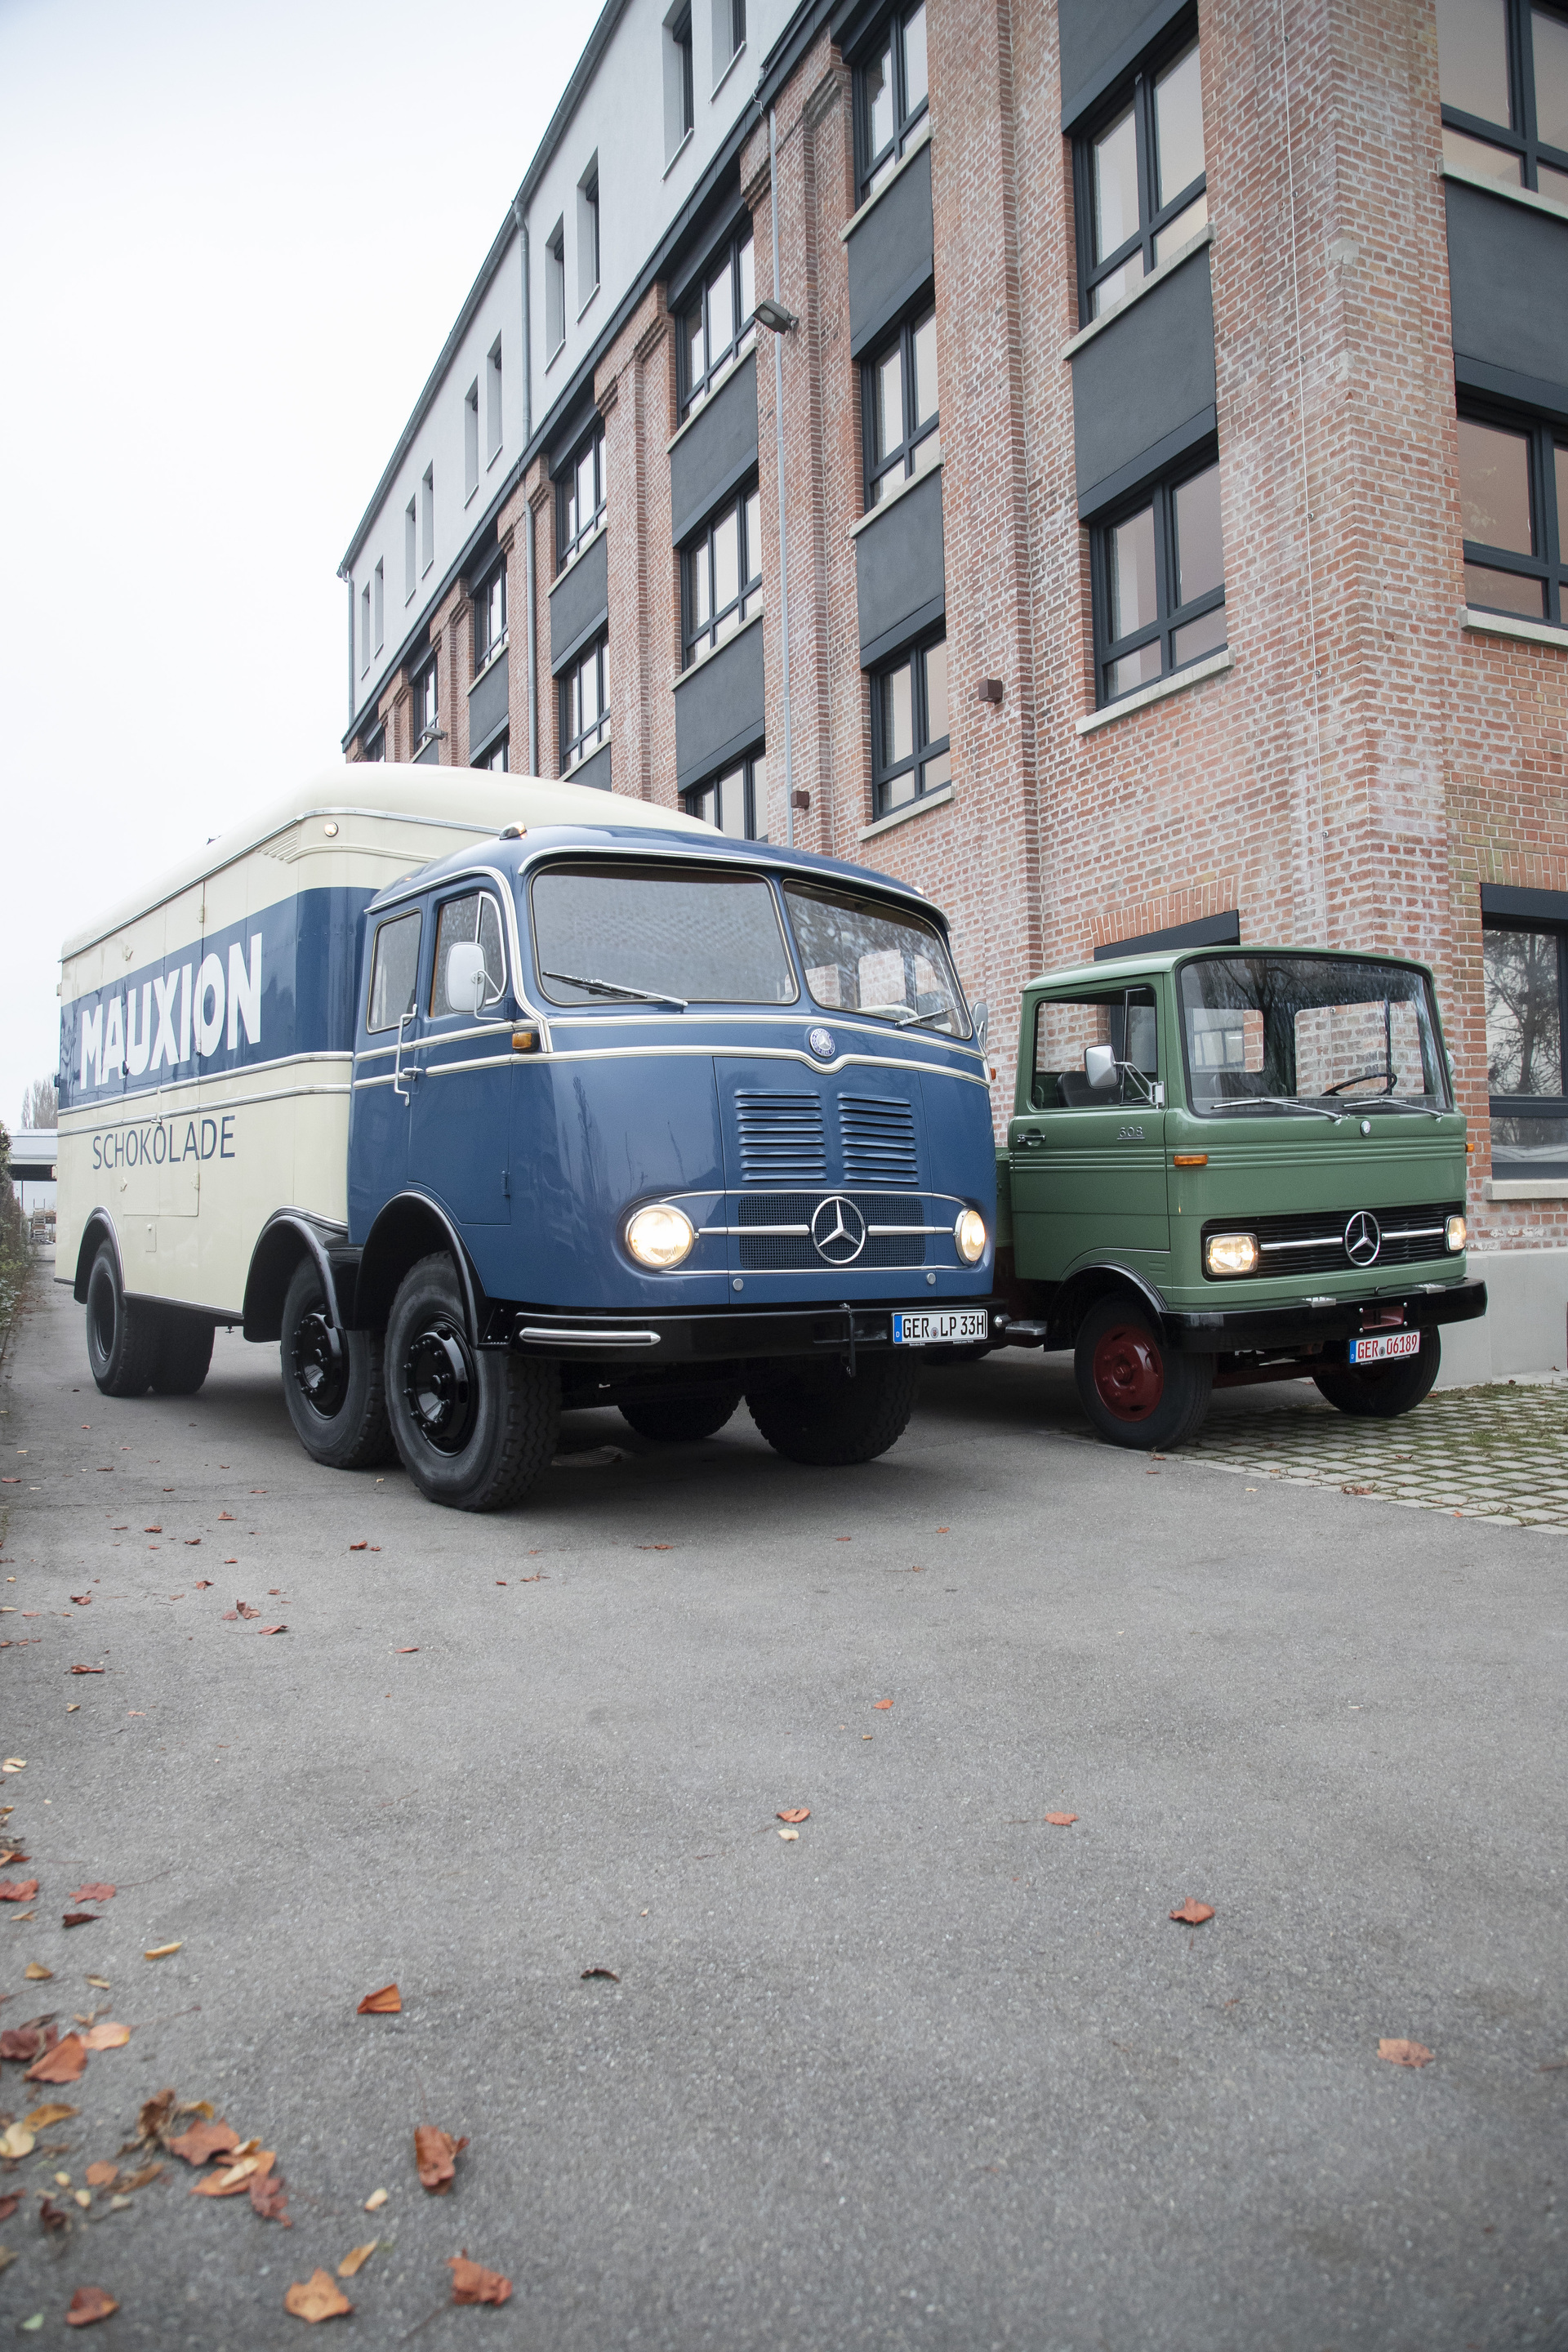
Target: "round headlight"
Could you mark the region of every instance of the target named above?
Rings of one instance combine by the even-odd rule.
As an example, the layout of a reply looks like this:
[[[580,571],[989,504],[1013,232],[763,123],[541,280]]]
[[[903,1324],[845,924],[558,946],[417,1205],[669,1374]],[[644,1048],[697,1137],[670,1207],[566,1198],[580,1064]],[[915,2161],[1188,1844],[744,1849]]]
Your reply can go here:
[[[961,1211],[955,1222],[954,1239],[958,1255],[964,1263],[972,1265],[977,1264],[984,1255],[987,1241],[987,1233],[984,1218],[973,1209]]]
[[[1467,1247],[1468,1234],[1467,1219],[1463,1213],[1448,1216],[1446,1222],[1446,1248],[1450,1253],[1460,1253]]]
[[[626,1244],[631,1255],[644,1266],[663,1271],[678,1265],[690,1254],[697,1234],[689,1220],[679,1208],[668,1203],[655,1203],[637,1210],[628,1220],[626,1229]]]
[[[1205,1244],[1205,1269],[1210,1276],[1246,1276],[1256,1272],[1258,1264],[1259,1253],[1256,1237],[1247,1232],[1212,1234]]]

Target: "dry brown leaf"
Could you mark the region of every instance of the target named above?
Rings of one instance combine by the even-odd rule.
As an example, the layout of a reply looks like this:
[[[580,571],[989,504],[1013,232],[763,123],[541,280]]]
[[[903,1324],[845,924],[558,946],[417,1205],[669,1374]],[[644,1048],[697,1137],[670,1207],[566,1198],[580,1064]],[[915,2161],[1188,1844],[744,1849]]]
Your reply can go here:
[[[375,2190],[365,2201],[363,2210],[369,2212],[378,2211],[388,2201],[389,2192],[384,2187]]]
[[[24,1973],[28,1981],[44,1981],[52,1979],[53,1972],[39,1962],[32,1961],[27,1964]]]
[[[80,2111],[75,2106],[65,2103],[50,2102],[36,2107],[22,2118],[24,2128],[37,2133],[53,2125],[74,2117]]]
[[[47,2233],[56,2234],[67,2232],[70,2226],[70,2216],[49,2198],[43,2198],[38,2210],[39,2225]]]
[[[351,2315],[353,2307],[324,2269],[318,2268],[308,2282],[291,2284],[284,2298],[285,2309],[291,2315],[313,2324],[336,2316]]]
[[[337,2265],[337,2274],[339,2278],[345,2279],[353,2277],[376,2249],[380,2240],[373,2240],[353,2249]]]
[[[182,1948],[182,1941],[177,1940],[162,1946],[144,1949],[144,1958],[152,1960],[173,1955]]]
[[[395,1654],[418,1654],[418,1645],[410,1645],[397,1650]]]
[[[36,2144],[35,2136],[21,2124],[13,2122],[0,2135],[0,2157],[17,2161],[32,2153]]]
[[[1215,1907],[1188,1897],[1181,1906],[1168,1914],[1171,1919],[1179,1923],[1193,1926],[1204,1924],[1215,1916]]]
[[[198,2122],[177,2137],[167,2140],[168,2151],[194,2167],[206,2163],[213,2156],[232,2154],[239,2146],[239,2136],[226,2121],[213,2123]]]
[[[41,2032],[36,2027],[19,2027],[0,2031],[0,2062],[30,2063],[45,2045]]]
[[[259,1634],[269,1636],[286,1633],[288,1630],[287,1624],[282,1622],[274,1624],[262,1626],[258,1629]]]
[[[137,2137],[141,2141],[162,2140],[174,2107],[177,2092],[171,2085],[143,2104],[139,2112]]]
[[[117,1891],[113,1885],[100,1882],[89,1882],[65,1898],[72,1904],[84,1902],[101,1903],[112,1898]]]
[[[1053,1812],[1043,1817],[1047,1824],[1058,1826],[1067,1826],[1075,1823],[1078,1818],[1077,1814],[1067,1812]]]
[[[39,1881],[36,1878],[20,1881],[0,1880],[0,1902],[32,1902],[38,1893]]]
[[[251,2178],[269,2172],[275,2158],[275,2151],[260,2150],[254,2154],[244,2156],[232,2164],[218,2166],[192,2186],[189,2194],[217,2198],[243,2193]]]
[[[65,2315],[66,2324],[74,2327],[80,2327],[109,2317],[119,2309],[118,2302],[102,2288],[89,2285],[79,2288],[74,2294]]]
[[[77,1676],[103,1674],[106,1670],[102,1665],[95,1666],[79,1664],[74,1664],[69,1670],[71,1675]]]
[[[594,1979],[604,1979],[616,1983],[620,1981],[618,1974],[607,1966],[601,1964],[595,1964],[582,1970],[580,1978],[584,1980]]]
[[[73,2032],[63,2037],[57,2044],[26,2071],[25,2080],[50,2083],[65,2083],[78,2081],[85,2069],[88,2053],[80,2036]]]
[[[362,1551],[367,1549],[367,1539],[351,1543],[348,1548],[352,1551]]]
[[[119,2166],[114,2160],[98,2160],[89,2165],[86,2171],[86,2180],[90,2188],[106,2188],[114,2183],[119,2178]]]
[[[281,2174],[269,2173],[254,2177],[247,2183],[250,2204],[261,2219],[277,2221],[285,2229],[292,2226],[287,2209],[285,2184]]]
[[[127,2194],[139,2190],[163,2176],[166,2168],[161,2162],[153,2162],[143,2166],[137,2172],[119,2181],[119,2189]]]
[[[448,2258],[453,2275],[453,2302],[458,2305],[502,2304],[510,2298],[512,2291],[510,2280],[469,2260],[465,2250],[458,2257]]]
[[[893,1706],[893,1701],[890,1697],[873,1703],[874,1708],[878,1711],[885,1711],[890,1709]]]
[[[431,2193],[445,2193],[454,2177],[456,2158],[468,2145],[467,2137],[456,2139],[440,2128],[421,2124],[415,2131],[415,2149],[416,2165],[421,2184]]]
[[[62,1916],[62,1927],[67,1929],[75,1928],[86,1924],[93,1924],[99,1921],[102,1915],[91,1912],[70,1912]]]
[[[1381,2058],[1390,2063],[1412,2068],[1420,2068],[1432,2062],[1436,2053],[1418,2042],[1397,2038],[1384,2038],[1379,2041],[1378,2053]]]
[[[0,2197],[0,2224],[9,2220],[14,2215],[21,2202],[21,2192],[13,2192]]]
[[[810,1818],[810,1809],[804,1807],[795,1807],[778,1811],[775,1817],[782,1822],[794,1824],[801,1822]]]
[[[125,2046],[129,2042],[132,2029],[123,2023],[107,2021],[91,2028],[83,2037],[85,2045],[90,2053]]]
[[[364,1996],[357,2006],[356,2015],[401,2013],[402,2006],[399,1990],[396,1982],[393,1982]]]

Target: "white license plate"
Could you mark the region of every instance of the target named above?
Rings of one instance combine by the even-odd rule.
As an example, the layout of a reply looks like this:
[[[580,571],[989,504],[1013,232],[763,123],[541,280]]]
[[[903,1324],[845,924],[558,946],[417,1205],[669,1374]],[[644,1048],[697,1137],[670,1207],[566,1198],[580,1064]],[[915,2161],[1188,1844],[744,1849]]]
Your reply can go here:
[[[1402,1330],[1384,1334],[1362,1338],[1350,1342],[1350,1362],[1353,1364],[1369,1363],[1417,1355],[1420,1351],[1421,1335],[1419,1330]]]
[[[917,1346],[984,1341],[989,1338],[988,1310],[951,1310],[916,1313],[894,1313],[892,1319],[893,1344]]]

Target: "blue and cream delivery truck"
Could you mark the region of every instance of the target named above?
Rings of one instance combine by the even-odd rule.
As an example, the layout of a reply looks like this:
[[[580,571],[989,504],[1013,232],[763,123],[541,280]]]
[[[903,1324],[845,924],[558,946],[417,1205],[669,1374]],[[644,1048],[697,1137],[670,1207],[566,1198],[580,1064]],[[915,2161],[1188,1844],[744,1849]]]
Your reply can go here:
[[[908,1423],[921,1349],[983,1347],[991,1337],[994,1170],[982,1011],[966,1007],[938,909],[888,877],[724,835],[684,814],[581,787],[423,766],[342,769],[274,806],[65,945],[62,960],[58,1270],[85,1309],[91,1372],[108,1394],[195,1393],[205,1376],[217,1324],[277,1345],[292,1425],[316,1461],[346,1469],[398,1457],[429,1498],[476,1510],[520,1501],[552,1458],[562,1407],[612,1404],[646,1437],[689,1440],[720,1429],[743,1398],[766,1441],[796,1462],[851,1464],[885,1452]]]

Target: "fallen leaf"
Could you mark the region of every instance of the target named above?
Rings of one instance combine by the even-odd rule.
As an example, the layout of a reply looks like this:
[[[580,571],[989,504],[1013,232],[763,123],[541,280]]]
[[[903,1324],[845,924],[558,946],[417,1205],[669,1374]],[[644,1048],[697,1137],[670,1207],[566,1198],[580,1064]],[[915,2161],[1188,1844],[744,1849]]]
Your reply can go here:
[[[285,1633],[288,1630],[287,1623],[279,1623],[262,1626],[258,1629],[260,1634],[268,1636]]]
[[[100,1903],[112,1898],[117,1891],[113,1885],[100,1882],[89,1882],[66,1898],[72,1903],[87,1902]]]
[[[89,2165],[86,2171],[86,2179],[90,2188],[108,2188],[119,2179],[119,2166],[114,2160],[98,2160]]]
[[[144,1949],[144,1958],[150,1960],[156,1959],[172,1955],[183,1948],[183,1938],[159,1947]]]
[[[402,2006],[399,1990],[395,1981],[366,1995],[357,2006],[356,2015],[401,2013]]]
[[[92,1598],[90,1591],[80,1594],[69,1596],[74,1605],[81,1606],[89,1605]]]
[[[33,1981],[51,1980],[53,1972],[40,1963],[33,1960],[27,1964],[24,1973],[27,1979]]]
[[[184,1539],[187,1548],[195,1546],[199,1546],[202,1539],[200,1538]]]
[[[0,2156],[17,2161],[32,2153],[36,2144],[35,2136],[20,2123],[12,2123],[0,2136]]]
[[[465,2250],[458,2257],[448,2258],[453,2275],[453,2302],[458,2305],[503,2304],[512,2293],[511,2281],[469,2260]]]
[[[1053,1812],[1044,1817],[1046,1822],[1050,1825],[1058,1826],[1067,1826],[1075,1823],[1079,1816],[1073,1813],[1060,1812]]]
[[[39,1881],[36,1878],[16,1882],[0,1879],[0,1901],[14,1902],[31,1902],[38,1893]]]
[[[189,2194],[219,2198],[241,2193],[253,2177],[269,2172],[275,2159],[275,2151],[259,2150],[255,2153],[243,2155],[233,2164],[220,2164],[193,2185]]]
[[[0,2197],[0,2224],[8,2220],[14,2215],[21,2202],[20,2191]]]
[[[247,2184],[250,2205],[261,2219],[278,2221],[284,2229],[293,2226],[287,2210],[285,2183],[280,2174],[270,2173],[251,2178]]]
[[[0,2062],[30,2063],[46,2045],[41,2033],[36,2027],[25,2026],[0,2031]]]
[[[584,1969],[581,1972],[581,1979],[585,1980],[591,1979],[605,1979],[617,1984],[620,1980],[617,1973],[606,1966],[600,1964],[596,1964]]]
[[[211,1580],[198,1580],[194,1589],[200,1590],[211,1589]]]
[[[351,1551],[360,1551],[367,1549],[367,1539],[356,1542],[351,1542],[348,1548]]]
[[[87,1983],[98,1989],[107,1990],[110,1989],[109,1980],[98,1976],[89,1975],[84,1979]]]
[[[1378,2053],[1380,2058],[1396,2064],[1417,2069],[1432,2062],[1435,2053],[1420,2042],[1406,2039],[1384,2038],[1379,2041]]]
[[[98,1922],[101,1915],[91,1912],[73,1912],[62,1915],[62,1927],[68,1929],[74,1928],[85,1924],[93,1924]]]
[[[107,2021],[90,2028],[84,2037],[85,2045],[91,2053],[126,2046],[129,2042],[132,2029],[125,2024]]]
[[[781,1828],[777,1833],[780,1838],[786,1842],[799,1842],[799,1830],[793,1828]]]
[[[68,2120],[78,2115],[79,2111],[76,2106],[59,2102],[51,2102],[40,2105],[29,2112],[22,2120],[24,2128],[36,2133],[43,2130],[57,2123]]]
[[[238,1618],[248,1621],[260,1615],[259,1608],[247,1603],[241,1600],[236,1600],[236,1613]]]
[[[47,2233],[56,2234],[68,2231],[70,2225],[70,2217],[50,2199],[45,2197],[39,2204],[38,2214],[39,2226]]]
[[[26,1769],[26,1759],[14,1757],[0,1761],[0,1770],[8,1773],[16,1773]]]
[[[308,2282],[292,2284],[284,2296],[285,2309],[291,2315],[313,2324],[336,2316],[350,2315],[354,2307],[341,2292],[324,2269],[318,2268]]]
[[[1194,1926],[1204,1924],[1216,1915],[1215,1907],[1188,1897],[1181,1906],[1168,1914],[1171,1919],[1179,1923]]]
[[[26,1863],[29,1858],[28,1853],[18,1848],[9,1848],[0,1854],[0,1867],[8,1867],[14,1864]]]
[[[779,1821],[788,1823],[797,1824],[810,1818],[810,1808],[795,1807],[779,1811],[775,1816]]]
[[[218,1515],[219,1522],[232,1522],[237,1516],[225,1511]]]
[[[74,2327],[83,2326],[109,2317],[119,2309],[118,2302],[102,2288],[89,2285],[76,2290],[65,2315],[66,2324]]]
[[[68,1670],[73,1676],[83,1676],[92,1675],[101,1675],[107,1670],[103,1667],[75,1664]]]
[[[399,1648],[395,1654],[417,1654],[418,1645],[412,1645],[407,1647]]]
[[[873,1703],[874,1708],[879,1711],[885,1711],[890,1709],[893,1705],[893,1701],[890,1697]]]
[[[143,1532],[150,1534],[158,1534],[163,1532],[161,1525],[144,1527]]]
[[[92,2201],[91,2193],[85,2189],[73,2191],[73,2200],[78,2206],[85,2210],[90,2208]]]
[[[337,2265],[337,2276],[343,2279],[353,2277],[376,2249],[380,2240],[373,2240],[353,2249]]]
[[[389,2192],[384,2187],[374,2191],[365,2201],[363,2210],[370,2212],[378,2211],[388,2201]]]
[[[143,2104],[139,2113],[137,2137],[140,2141],[163,2140],[164,2130],[174,2107],[176,2094],[173,2087],[168,2087]]]
[[[138,2171],[121,2181],[119,2187],[121,2192],[133,2192],[148,2185],[163,2176],[166,2168],[161,2162],[152,2162],[141,2168]]]
[[[468,2144],[467,2137],[454,2140],[450,2135],[437,2127],[423,2125],[415,2131],[415,2151],[420,2182],[430,2193],[445,2193],[455,2174],[455,2158]]]
[[[73,2032],[63,2037],[57,2045],[27,2070],[24,2079],[49,2083],[65,2083],[78,2080],[85,2069],[88,2053],[81,2038]]]
[[[231,2154],[240,2144],[238,2134],[226,2121],[213,2123],[198,2122],[178,2137],[166,2141],[169,2152],[194,2167],[200,2167],[215,2156]]]

